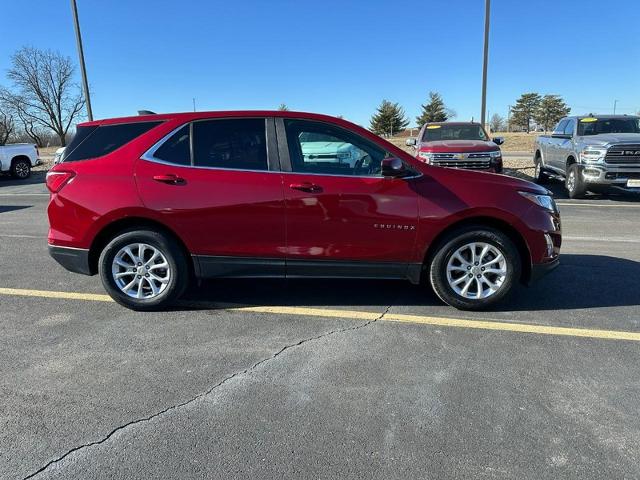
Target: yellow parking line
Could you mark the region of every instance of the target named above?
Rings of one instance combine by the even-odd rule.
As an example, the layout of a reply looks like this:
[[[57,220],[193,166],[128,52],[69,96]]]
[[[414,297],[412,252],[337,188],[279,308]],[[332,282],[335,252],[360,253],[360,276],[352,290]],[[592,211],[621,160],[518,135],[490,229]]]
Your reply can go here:
[[[392,322],[418,324],[445,327],[499,331],[588,338],[616,340],[640,341],[640,332],[576,328],[505,322],[497,320],[478,320],[388,313],[380,320],[384,322]],[[371,321],[379,318],[381,313],[377,312],[281,306],[257,306],[247,307],[226,305],[226,310],[231,311],[286,315],[311,316],[327,318],[336,318]],[[87,293],[50,291],[8,288],[0,288],[0,295],[6,295],[105,302],[114,302],[108,295]]]
[[[60,299],[85,300],[90,301],[113,302],[113,300],[108,295],[100,294],[83,293],[52,291],[47,291],[24,289],[4,288],[0,288],[0,295],[8,295],[19,296],[36,297]]]

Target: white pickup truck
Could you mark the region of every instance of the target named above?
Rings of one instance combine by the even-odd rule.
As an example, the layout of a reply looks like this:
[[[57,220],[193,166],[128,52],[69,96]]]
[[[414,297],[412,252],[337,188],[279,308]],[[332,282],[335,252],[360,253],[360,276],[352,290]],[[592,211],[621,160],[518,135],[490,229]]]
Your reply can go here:
[[[25,179],[30,176],[32,168],[40,163],[39,152],[36,145],[24,143],[14,144],[0,146],[0,172],[9,172],[14,178],[21,179]]]

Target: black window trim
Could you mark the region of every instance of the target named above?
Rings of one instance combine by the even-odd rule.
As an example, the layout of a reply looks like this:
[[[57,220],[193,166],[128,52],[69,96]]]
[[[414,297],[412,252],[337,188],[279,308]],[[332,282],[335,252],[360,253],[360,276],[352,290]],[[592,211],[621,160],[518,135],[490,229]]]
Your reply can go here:
[[[213,170],[236,171],[268,173],[280,173],[281,169],[278,154],[278,150],[275,143],[275,126],[272,117],[254,116],[247,117],[227,117],[205,118],[197,119],[181,124],[158,140],[154,145],[141,155],[140,159],[151,162],[175,167],[201,169]],[[194,158],[193,133],[193,124],[197,122],[212,121],[245,120],[265,120],[265,136],[267,155],[267,169],[265,170],[234,168],[194,165]],[[168,140],[176,133],[187,125],[189,126],[190,142],[190,163],[185,165],[178,164],[160,159],[154,156],[155,152]]]
[[[295,117],[275,117],[278,152],[282,168],[282,172],[292,175],[304,175],[337,177],[348,178],[388,179],[391,177],[386,177],[382,175],[360,175],[319,173],[309,172],[296,172],[292,170],[292,165],[289,151],[285,124],[284,120],[303,121],[318,124],[324,124],[362,138],[366,141],[383,150],[387,153],[391,153],[381,146],[357,133],[335,124],[328,122],[319,120]],[[399,178],[406,180],[422,177],[422,173],[417,171],[400,158],[404,162],[406,168],[415,174]]]

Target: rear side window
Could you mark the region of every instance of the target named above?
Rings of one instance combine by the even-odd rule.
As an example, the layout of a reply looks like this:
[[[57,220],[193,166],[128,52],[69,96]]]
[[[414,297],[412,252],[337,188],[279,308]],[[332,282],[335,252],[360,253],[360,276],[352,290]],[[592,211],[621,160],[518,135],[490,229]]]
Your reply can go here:
[[[268,170],[266,139],[266,130],[265,119],[230,119],[228,120],[214,120],[198,121],[193,123],[193,162],[194,166],[250,170]]]
[[[65,154],[62,160],[64,162],[70,162],[100,157],[108,154],[119,148],[137,137],[145,133],[161,123],[162,122],[136,122],[134,123],[85,127],[79,127],[75,136],[65,150]]]
[[[156,159],[179,165],[190,165],[190,138],[189,125],[185,125],[165,141],[153,154]]]

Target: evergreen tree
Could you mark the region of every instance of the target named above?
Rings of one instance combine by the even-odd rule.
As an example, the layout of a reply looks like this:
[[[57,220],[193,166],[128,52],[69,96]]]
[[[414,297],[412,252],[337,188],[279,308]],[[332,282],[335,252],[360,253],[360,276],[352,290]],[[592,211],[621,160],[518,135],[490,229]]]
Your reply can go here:
[[[541,96],[537,93],[525,93],[517,100],[515,105],[511,109],[511,124],[525,128],[527,133],[530,133],[531,122],[539,108],[541,101]]]
[[[448,110],[445,105],[440,94],[436,92],[429,92],[429,101],[426,105],[422,105],[422,112],[420,116],[416,117],[417,126],[421,127],[425,124],[431,122],[444,122],[450,118],[452,111]]]
[[[545,95],[540,102],[539,106],[534,115],[534,120],[547,131],[551,129],[562,118],[569,114],[571,110],[559,95]]]
[[[391,136],[403,130],[408,126],[409,122],[402,107],[397,103],[393,103],[387,100],[383,100],[376,112],[371,118],[370,123],[370,130],[377,135],[384,135]]]

